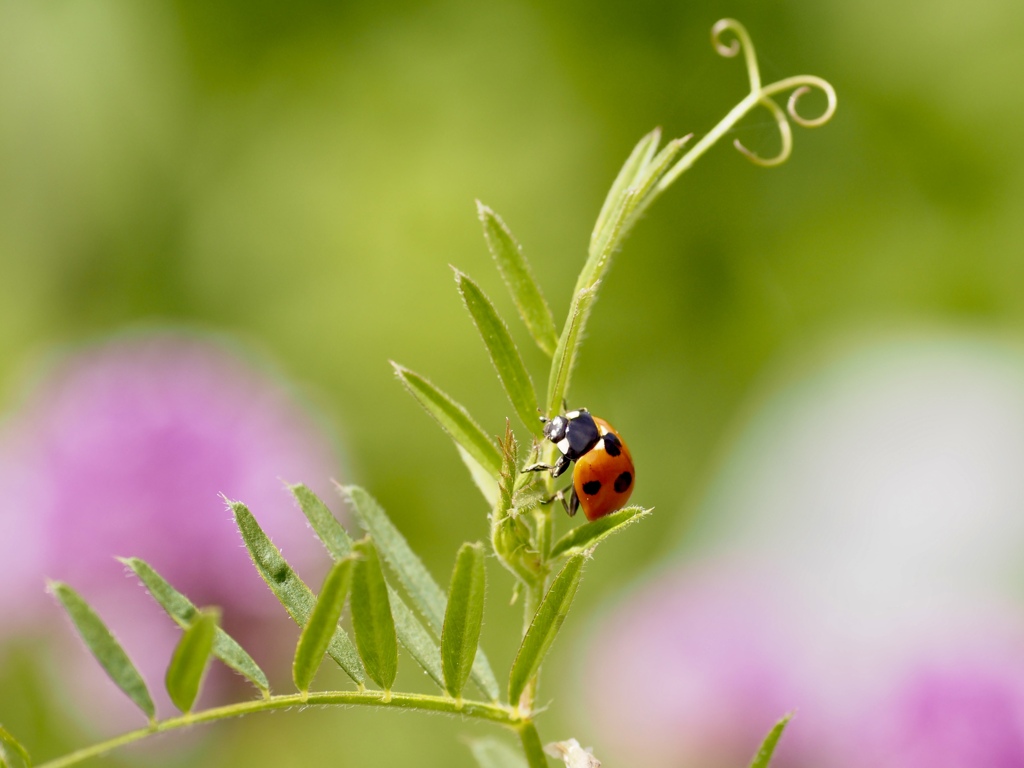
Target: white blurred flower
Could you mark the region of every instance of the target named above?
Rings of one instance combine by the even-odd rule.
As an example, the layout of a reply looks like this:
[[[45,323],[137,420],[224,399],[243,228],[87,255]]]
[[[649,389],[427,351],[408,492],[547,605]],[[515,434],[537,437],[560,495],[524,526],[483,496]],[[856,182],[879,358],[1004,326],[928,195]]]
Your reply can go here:
[[[798,706],[801,715],[781,739],[773,768],[891,768],[1018,768],[1024,764],[1024,610],[1017,585],[1024,551],[1024,359],[1019,347],[960,337],[897,342],[861,350],[769,396],[741,433],[701,509],[690,551],[700,551],[700,563],[672,564],[652,582],[638,587],[588,634],[594,638],[586,659],[585,700],[607,757],[653,767],[691,764],[714,768],[742,765],[776,718]]]
[[[574,737],[566,741],[552,743],[545,746],[544,750],[547,754],[562,760],[568,768],[601,768],[601,762],[593,755],[590,747],[583,749]]]

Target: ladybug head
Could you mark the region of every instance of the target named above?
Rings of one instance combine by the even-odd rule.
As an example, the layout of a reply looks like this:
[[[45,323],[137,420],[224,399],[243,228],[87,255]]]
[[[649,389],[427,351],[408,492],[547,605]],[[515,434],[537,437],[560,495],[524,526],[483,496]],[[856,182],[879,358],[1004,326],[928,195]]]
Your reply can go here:
[[[545,423],[543,429],[544,436],[551,441],[556,443],[565,437],[567,422],[566,418],[562,416],[556,416]]]

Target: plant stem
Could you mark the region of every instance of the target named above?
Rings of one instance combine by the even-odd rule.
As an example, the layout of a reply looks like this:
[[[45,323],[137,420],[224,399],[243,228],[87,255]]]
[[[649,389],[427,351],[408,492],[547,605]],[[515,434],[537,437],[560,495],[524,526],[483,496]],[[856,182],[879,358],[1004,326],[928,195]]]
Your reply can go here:
[[[524,720],[516,716],[506,707],[475,701],[457,701],[449,697],[391,692],[389,700],[385,700],[383,691],[331,691],[309,693],[307,697],[300,694],[280,695],[213,708],[160,721],[148,727],[129,732],[38,765],[35,768],[66,768],[155,734],[258,712],[270,711],[299,706],[341,706],[361,705],[400,709],[411,709],[455,715],[497,723],[520,731]]]
[[[751,91],[713,128],[694,145],[662,178],[644,203],[644,208],[673,183],[680,175],[686,171],[712,146],[725,134],[730,130],[752,109],[756,106],[763,95],[760,91]]]
[[[528,764],[532,768],[545,768],[548,764],[537,729],[531,720],[524,720],[516,729],[519,735]]]

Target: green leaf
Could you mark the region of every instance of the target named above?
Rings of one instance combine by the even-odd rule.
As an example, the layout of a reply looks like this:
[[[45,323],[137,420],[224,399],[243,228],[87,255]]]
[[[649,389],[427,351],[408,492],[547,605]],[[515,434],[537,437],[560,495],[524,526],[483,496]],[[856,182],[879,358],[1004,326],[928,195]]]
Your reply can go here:
[[[239,502],[228,502],[236,518],[236,523],[255,566],[264,580],[295,622],[301,627],[306,624],[315,604],[315,599],[311,591],[282,557],[280,552],[263,531],[247,507]],[[358,655],[348,635],[342,628],[338,627],[328,647],[328,653],[359,686],[363,685],[365,674]]]
[[[574,302],[554,356],[548,390],[548,416],[556,412],[567,389],[568,379],[575,360],[576,350],[598,289],[611,263],[611,259],[635,222],[657,195],[656,184],[666,172],[689,137],[668,142],[664,148],[655,155],[661,131],[655,130],[640,141],[621,170],[606,199],[592,235],[587,259],[578,277],[574,292]],[[584,291],[592,292],[583,301]]]
[[[443,691],[444,685],[439,646],[422,625],[419,619],[395,590],[389,584],[388,589],[398,640],[413,658]],[[304,513],[318,536],[334,559],[341,559],[351,554],[353,550],[352,540],[327,506],[310,489],[303,485],[288,486],[299,502]]]
[[[300,636],[293,661],[293,679],[298,690],[304,693],[308,692],[311,683],[318,670],[339,622],[345,599],[348,593],[355,556],[351,555],[336,562],[327,575],[313,610]]]
[[[203,676],[211,654],[220,614],[218,609],[203,609],[198,612],[189,627],[185,629],[175,649],[165,677],[166,689],[174,705],[184,713],[190,712],[198,694]]]
[[[551,560],[567,555],[575,555],[590,550],[607,537],[629,525],[642,519],[650,514],[651,510],[636,506],[631,506],[576,527],[557,541],[554,545],[550,554]]]
[[[505,323],[498,315],[490,301],[478,286],[462,272],[455,270],[455,276],[458,289],[488,351],[489,355],[509,399],[523,424],[537,436],[542,437],[536,394],[530,377]]]
[[[349,502],[362,527],[371,535],[380,552],[399,579],[409,596],[415,608],[419,610],[435,633],[441,634],[447,602],[444,593],[380,506],[365,490],[356,486],[338,486],[341,493]],[[473,667],[472,678],[481,691],[493,701],[499,699],[499,689],[494,674],[484,653],[481,649],[477,654]]]
[[[451,579],[445,616],[442,631],[442,654],[444,677],[447,691],[453,698],[459,698],[470,674],[477,651],[482,623],[485,591],[484,549],[481,543],[466,543],[459,550]]]
[[[496,503],[498,492],[498,484],[495,478],[475,459],[460,445],[456,444],[460,458],[469,471],[474,483],[480,491],[488,505],[492,506]]]
[[[330,509],[313,491],[303,484],[287,485],[288,489],[299,503],[301,510],[317,536],[334,560],[339,560],[349,556],[353,551],[353,541],[349,535]]]
[[[32,764],[31,759],[27,751],[14,737],[14,736],[0,724],[0,764],[8,768],[29,768]]]
[[[622,239],[628,232],[639,217],[658,195],[652,193],[656,185],[670,168],[681,150],[691,137],[670,140],[662,149],[645,167],[632,186],[635,193],[632,197],[632,206],[626,210],[626,222],[619,237],[619,241],[606,246],[609,255],[617,249]]]
[[[554,351],[558,341],[552,314],[543,296],[522,250],[501,218],[488,207],[477,201],[478,212],[489,249],[518,309],[520,315],[538,346],[550,357]]]
[[[60,582],[51,582],[49,588],[63,606],[86,645],[111,679],[147,716],[152,721],[155,717],[155,707],[143,679],[121,646],[100,618],[82,597],[69,586]]]
[[[768,768],[778,742],[785,728],[791,719],[793,714],[789,714],[776,723],[765,739],[751,763],[751,768]]]
[[[176,623],[184,629],[190,625],[197,614],[197,608],[182,594],[176,590],[146,562],[138,558],[118,558],[121,562],[135,573],[149,593]],[[252,682],[265,696],[269,694],[269,684],[264,673],[252,658],[234,639],[218,626],[216,630],[213,645],[213,654],[228,666]]]
[[[354,567],[351,602],[352,610],[352,620],[358,649],[368,674],[385,692],[389,692],[396,678],[398,657],[397,638],[386,585],[376,548],[368,537],[355,543],[355,549],[359,557]]]
[[[480,464],[491,475],[497,479],[500,470],[500,456],[495,441],[489,438],[471,417],[465,409],[423,377],[393,362],[392,363],[397,376],[412,395],[449,435],[452,439]]]
[[[633,186],[638,176],[650,162],[657,149],[661,134],[660,128],[656,128],[641,139],[627,159],[609,190],[595,225],[591,238],[591,252],[593,252],[596,244],[607,227],[614,210],[621,206],[624,193],[629,187]],[[576,288],[577,291],[587,284],[581,273],[581,279]],[[584,273],[588,272],[585,266]]]
[[[527,768],[527,763],[521,750],[512,747],[493,737],[472,739],[469,743],[469,747],[480,768]]]
[[[552,361],[547,398],[547,416],[559,413],[568,388],[570,374],[575,362],[576,351],[581,340],[581,330],[595,298],[598,286],[594,285],[575,293],[568,318]]]
[[[581,554],[569,559],[552,583],[541,604],[523,640],[511,670],[509,682],[509,702],[516,707],[528,683],[536,674],[546,654],[558,633],[574,599],[586,557]]]

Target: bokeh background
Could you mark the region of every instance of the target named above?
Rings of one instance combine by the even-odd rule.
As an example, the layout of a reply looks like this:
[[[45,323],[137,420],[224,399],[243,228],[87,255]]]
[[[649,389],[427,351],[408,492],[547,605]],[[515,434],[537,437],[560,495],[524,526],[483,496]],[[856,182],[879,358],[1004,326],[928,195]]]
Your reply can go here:
[[[766,81],[806,72],[829,78],[839,92],[839,113],[825,129],[797,130],[795,157],[779,169],[755,168],[724,143],[704,158],[646,216],[619,255],[592,316],[571,399],[610,419],[628,439],[639,469],[635,501],[657,508],[654,517],[600,548],[544,677],[542,736],[591,743],[607,765],[741,766],[778,715],[798,709],[779,766],[1024,766],[1024,215],[1023,7],[1020,3],[602,2],[390,3],[4,0],[0,5],[0,548],[5,576],[0,581],[0,720],[42,758],[137,721],[94,673],[44,590],[43,577],[72,578],[105,612],[158,689],[168,634],[149,637],[134,586],[108,555],[142,555],[190,583],[197,601],[218,602],[274,681],[286,685],[294,633],[238,553],[218,491],[247,500],[313,583],[325,565],[278,480],[305,481],[329,495],[331,477],[365,486],[383,503],[443,583],[459,542],[486,537],[486,511],[451,445],[392,378],[389,358],[430,376],[496,434],[510,410],[454,289],[449,263],[476,277],[511,322],[514,312],[485,249],[473,205],[477,197],[500,213],[523,245],[560,322],[606,187],[636,140],[657,124],[670,136],[706,131],[746,92],[742,66],[711,51],[709,28],[722,15],[739,17],[754,35]],[[453,720],[354,710],[263,715],[113,757],[113,764],[442,766],[471,764],[463,739],[489,731]],[[492,566],[484,644],[498,670],[511,664],[520,617],[508,604],[510,577]],[[755,113],[734,134],[766,155],[778,148],[772,121]],[[514,327],[539,386],[547,367]],[[210,696],[251,695],[226,677]],[[423,685],[405,657],[405,684]]]

